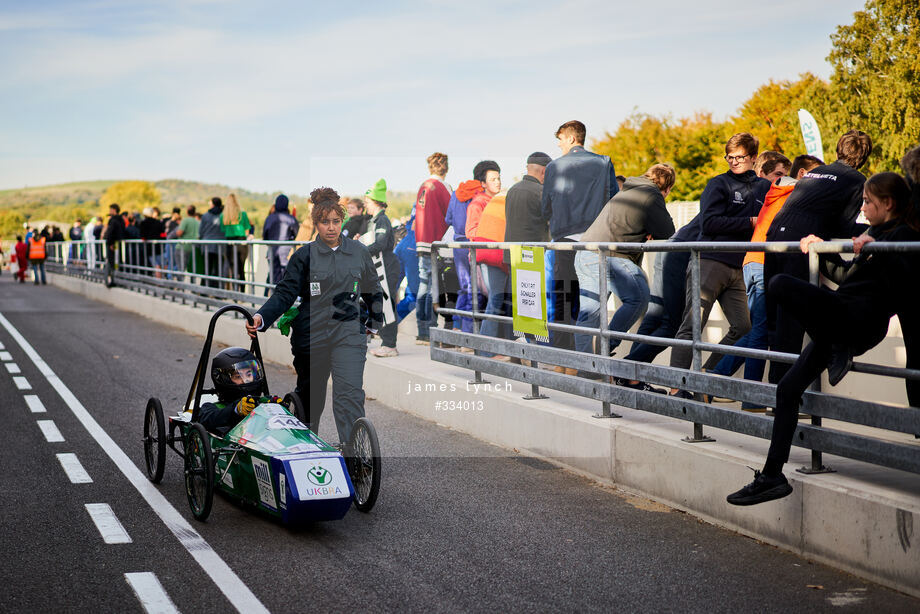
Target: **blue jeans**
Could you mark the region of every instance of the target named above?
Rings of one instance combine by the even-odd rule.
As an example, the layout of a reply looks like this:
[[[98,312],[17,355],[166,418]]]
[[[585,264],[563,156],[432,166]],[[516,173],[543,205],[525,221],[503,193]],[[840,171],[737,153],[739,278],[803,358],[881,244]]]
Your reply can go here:
[[[649,308],[637,332],[644,335],[666,338],[673,338],[680,325],[685,305],[685,295],[686,273],[689,262],[689,252],[661,252],[656,255],[654,267],[653,286]],[[667,347],[643,343],[634,343],[625,359],[641,362],[651,363],[657,355],[664,351]]]
[[[463,311],[472,311],[471,274],[471,268],[469,258],[469,248],[453,248],[454,265],[460,288],[456,302],[456,309]],[[473,332],[472,318],[468,317],[455,315],[453,316],[454,328],[466,332]]]
[[[511,295],[509,291],[509,276],[502,268],[484,264],[480,264],[480,269],[488,289],[488,301],[486,305],[485,313],[504,316],[511,316]],[[482,321],[479,334],[505,339],[512,339],[511,328],[507,323],[487,319]],[[485,356],[493,356],[493,353],[484,351],[476,353]]]
[[[30,260],[29,263],[33,271],[34,281],[35,284],[39,284],[39,279],[41,284],[46,284],[45,263],[45,259],[39,260]]]
[[[752,262],[744,266],[743,271],[744,280],[746,287],[752,327],[750,331],[736,343],[734,347],[740,347],[754,349],[768,349],[767,330],[766,297],[764,281],[763,264]],[[766,360],[725,355],[712,372],[721,375],[730,376],[734,374],[743,362],[745,366],[744,379],[762,382]]]
[[[424,253],[418,255],[418,268],[419,282],[417,296],[416,311],[416,315],[418,330],[418,337],[425,339],[429,338],[429,331],[433,314],[432,299],[430,292],[431,284],[431,260],[430,253]]]
[[[620,300],[622,304],[614,313],[609,323],[609,330],[625,332],[644,314],[649,304],[650,294],[648,282],[644,273],[640,267],[630,260],[618,257],[607,257],[607,286]],[[599,253],[579,250],[575,258],[575,268],[578,278],[580,293],[580,309],[576,325],[597,329],[599,325],[600,300],[606,301],[607,297],[599,297]],[[575,349],[580,352],[591,353],[594,336],[575,334]],[[610,339],[611,351],[619,345],[620,340]]]
[[[403,274],[407,280],[406,290],[403,299],[398,303],[396,311],[398,320],[402,320],[416,307],[417,295],[419,287],[419,268],[414,231],[410,230],[395,248],[394,252],[401,264]]]

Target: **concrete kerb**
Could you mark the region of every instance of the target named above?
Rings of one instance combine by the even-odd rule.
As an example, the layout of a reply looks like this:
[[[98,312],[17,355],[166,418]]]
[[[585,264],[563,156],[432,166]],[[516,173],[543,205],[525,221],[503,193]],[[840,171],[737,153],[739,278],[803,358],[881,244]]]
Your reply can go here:
[[[400,335],[400,358],[386,359],[367,358],[364,389],[382,403],[507,448],[544,459],[588,477],[661,502],[710,522],[896,589],[920,598],[920,529],[920,490],[920,476],[830,456],[825,460],[841,473],[802,476],[793,467],[809,464],[809,451],[795,448],[786,473],[794,487],[793,495],[779,501],[743,509],[726,504],[725,495],[753,478],[748,466],[761,465],[768,441],[715,429],[706,429],[718,441],[705,444],[686,444],[680,439],[691,432],[691,424],[626,408],[614,408],[624,419],[594,419],[600,403],[550,390],[548,400],[524,401],[529,385],[483,374],[492,384],[475,388],[468,370],[430,361],[427,347],[415,346],[409,334]],[[96,283],[52,274],[49,281],[62,288],[203,336],[212,312],[116,288],[110,290]],[[276,333],[260,336],[264,359],[290,365],[289,340]],[[226,317],[215,332],[215,341],[235,345],[245,343],[242,323]],[[404,321],[399,330],[411,334]]]

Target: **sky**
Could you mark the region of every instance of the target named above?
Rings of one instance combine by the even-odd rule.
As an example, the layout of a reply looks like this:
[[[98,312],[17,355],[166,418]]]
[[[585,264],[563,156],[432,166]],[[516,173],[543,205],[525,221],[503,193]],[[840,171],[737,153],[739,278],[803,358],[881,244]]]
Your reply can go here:
[[[865,0],[776,0],[770,3],[660,0],[653,3],[590,0],[507,2],[420,0],[361,2],[190,0],[0,1],[0,189],[99,179],[187,179],[264,192],[305,193],[326,184],[345,194],[360,194],[382,176],[393,191],[414,190],[427,175],[426,156],[437,150],[449,155],[451,185],[471,178],[473,164],[484,158],[499,161],[506,184],[523,173],[527,154],[541,150],[558,157],[554,131],[563,122],[576,118],[587,124],[588,140],[602,138],[634,111],[683,117],[704,109],[726,118],[767,80],[795,79],[803,71],[829,77],[830,35],[862,8]]]

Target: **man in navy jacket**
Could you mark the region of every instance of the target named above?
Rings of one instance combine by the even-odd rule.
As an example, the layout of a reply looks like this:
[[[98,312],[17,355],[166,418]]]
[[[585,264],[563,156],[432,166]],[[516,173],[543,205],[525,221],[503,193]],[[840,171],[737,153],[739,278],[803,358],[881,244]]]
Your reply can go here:
[[[707,183],[700,200],[700,241],[718,241],[733,242],[750,241],[757,217],[771,184],[768,180],[758,177],[753,170],[759,144],[757,138],[748,133],[738,133],[731,137],[725,147],[729,170],[713,178]],[[692,339],[693,318],[702,318],[701,331],[705,326],[713,304],[718,301],[729,324],[729,330],[719,343],[732,346],[751,329],[746,290],[742,273],[743,252],[703,252],[700,258],[700,282],[701,314],[693,311],[690,292],[697,292],[690,284],[688,270],[687,299],[682,322],[676,336],[677,339]],[[671,367],[690,368],[692,359],[692,350],[674,347],[671,354]],[[703,367],[712,370],[721,358],[721,354],[713,353]],[[682,392],[675,389],[671,393]]]
[[[542,196],[542,218],[549,222],[550,234],[554,242],[567,241],[579,241],[581,235],[596,219],[605,205],[618,191],[615,169],[609,157],[588,152],[584,147],[586,129],[583,123],[573,120],[561,125],[555,134],[563,155],[546,166]],[[557,323],[574,324],[579,312],[579,288],[574,264],[576,251],[550,251],[553,275],[551,301],[548,307],[550,320]],[[561,333],[554,331],[551,335],[552,344],[559,348],[574,349],[574,337],[572,333]]]

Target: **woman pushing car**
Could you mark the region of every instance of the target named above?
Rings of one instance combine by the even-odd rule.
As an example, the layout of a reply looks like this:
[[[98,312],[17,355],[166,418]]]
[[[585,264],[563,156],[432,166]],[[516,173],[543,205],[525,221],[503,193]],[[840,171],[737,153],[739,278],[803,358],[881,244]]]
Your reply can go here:
[[[317,238],[292,254],[284,276],[269,299],[253,316],[253,325],[245,325],[250,337],[266,330],[301,297],[301,303],[292,325],[291,341],[294,367],[297,373],[296,393],[308,403],[309,427],[316,433],[324,407],[327,381],[331,372],[333,383],[333,408],[339,440],[344,443],[349,441],[354,422],[364,416],[363,376],[367,345],[367,333],[376,332],[383,325],[382,304],[384,297],[370,253],[365,245],[341,235],[345,212],[339,204],[339,195],[330,187],[315,189],[310,196],[314,205],[310,216],[318,231]],[[367,305],[367,322],[362,321],[359,299]]]

